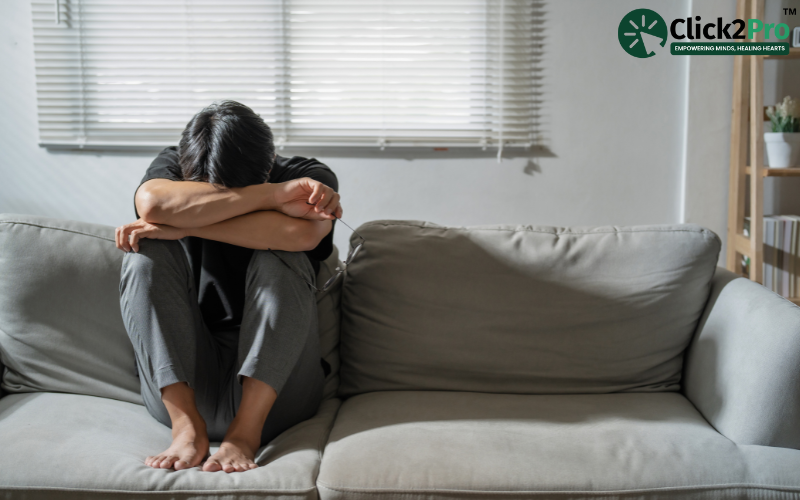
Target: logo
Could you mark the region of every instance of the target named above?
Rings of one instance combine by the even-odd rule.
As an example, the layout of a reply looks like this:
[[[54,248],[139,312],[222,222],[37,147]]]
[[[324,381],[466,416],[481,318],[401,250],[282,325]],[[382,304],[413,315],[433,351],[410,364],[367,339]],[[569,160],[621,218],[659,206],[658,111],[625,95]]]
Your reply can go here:
[[[659,46],[663,47],[666,43],[668,35],[668,27],[663,18],[657,13],[649,9],[636,9],[624,16],[618,27],[618,36],[620,44],[627,53],[638,58],[648,58],[655,55],[654,47]]]
[[[789,43],[767,42],[773,37],[778,40],[785,40],[790,34],[790,27],[784,23],[767,23],[758,19],[735,19],[729,23],[725,23],[722,17],[717,17],[715,22],[703,22],[700,16],[674,19],[669,26],[657,12],[649,9],[636,9],[625,15],[618,26],[618,38],[621,46],[629,55],[639,58],[648,58],[654,56],[658,47],[664,47],[670,34],[675,40],[693,40],[693,41],[672,42],[670,52],[674,55],[789,55]],[[786,8],[784,14],[796,15],[796,11]],[[740,42],[719,42],[722,40],[742,41]],[[764,42],[754,41],[762,38]],[[694,40],[708,40],[712,42]]]

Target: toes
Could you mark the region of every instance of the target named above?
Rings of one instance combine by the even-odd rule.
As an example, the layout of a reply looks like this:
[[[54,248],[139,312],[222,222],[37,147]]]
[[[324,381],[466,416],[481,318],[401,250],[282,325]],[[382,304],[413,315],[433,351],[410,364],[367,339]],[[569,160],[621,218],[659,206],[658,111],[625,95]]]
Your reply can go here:
[[[183,456],[178,458],[175,462],[174,466],[175,470],[182,470],[195,467],[195,466],[200,465],[204,457],[202,457],[196,453],[194,454],[187,454]]]
[[[222,470],[222,468],[220,464],[214,459],[211,459],[207,460],[202,469],[203,471],[212,472],[216,472]]]
[[[168,469],[172,467],[174,463],[177,459],[177,457],[173,456],[169,456],[162,460],[160,464],[160,468],[164,469]]]
[[[252,464],[248,464],[248,466],[250,470],[254,469],[258,467],[258,464],[254,463],[250,463]]]
[[[229,473],[235,472],[236,469],[235,468],[232,464],[228,463],[227,463],[223,465],[222,468],[224,472]]]
[[[176,470],[182,470],[186,469],[191,468],[191,466],[189,462],[185,460],[176,460],[174,464],[175,471]]]
[[[243,472],[246,470],[244,465],[240,463],[237,463],[233,465],[236,472]]]

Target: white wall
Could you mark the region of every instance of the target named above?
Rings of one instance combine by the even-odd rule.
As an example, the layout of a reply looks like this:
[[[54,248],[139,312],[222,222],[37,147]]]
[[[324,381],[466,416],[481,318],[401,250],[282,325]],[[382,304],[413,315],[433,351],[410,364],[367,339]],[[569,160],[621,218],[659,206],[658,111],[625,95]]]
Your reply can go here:
[[[449,158],[436,159],[346,158],[322,157],[339,175],[345,211],[344,220],[354,226],[373,219],[421,219],[438,223],[462,225],[501,223],[575,225],[677,223],[685,212],[687,219],[705,223],[724,237],[724,225],[717,222],[727,192],[726,179],[718,170],[727,168],[727,122],[730,110],[730,96],[720,97],[730,85],[731,74],[722,58],[701,73],[688,74],[688,58],[668,55],[668,45],[658,56],[639,61],[619,49],[616,27],[623,15],[634,8],[651,7],[668,20],[687,15],[689,2],[559,0],[545,5],[545,58],[542,65],[544,107],[541,128],[553,157],[507,159],[501,164],[490,158],[465,159]],[[9,0],[0,4],[0,212],[31,213],[118,225],[132,220],[132,194],[153,155],[147,154],[54,153],[38,147],[32,33],[29,1]],[[696,152],[692,142],[686,142],[687,94],[693,75],[719,89],[712,107],[712,130],[703,125],[700,132],[713,135],[713,145]],[[711,209],[696,209],[692,202],[712,183],[719,192],[707,201]],[[692,166],[684,152],[713,159],[713,173]],[[700,187],[686,191],[689,201],[684,208],[684,178]],[[348,232],[337,229],[337,245],[344,246]]]
[[[727,228],[727,208],[728,194],[732,92],[733,57],[711,56],[693,56],[684,58],[687,66],[686,79],[687,103],[685,119],[685,149],[683,205],[682,222],[696,223],[713,230],[722,237],[723,245],[719,262],[724,266]],[[692,0],[690,7],[691,15],[713,23],[720,16],[728,22],[736,17],[736,0]]]

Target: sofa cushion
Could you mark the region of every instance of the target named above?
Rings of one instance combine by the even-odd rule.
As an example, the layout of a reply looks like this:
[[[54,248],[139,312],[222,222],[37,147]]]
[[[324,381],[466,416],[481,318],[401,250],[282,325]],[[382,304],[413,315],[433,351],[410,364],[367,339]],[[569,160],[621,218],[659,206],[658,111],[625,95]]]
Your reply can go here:
[[[141,404],[140,383],[135,374],[134,354],[122,320],[119,304],[120,265],[124,254],[114,245],[114,227],[28,215],[0,214],[0,360],[6,367],[0,388],[12,393],[39,391],[60,392],[107,397]],[[321,345],[325,358],[333,369],[328,376],[325,391],[327,397],[334,396],[338,382],[338,344],[340,281],[336,286],[318,296]],[[321,266],[319,280],[326,280],[337,263],[338,252],[334,252]]]
[[[316,293],[319,322],[320,350],[329,370],[326,374],[326,379],[323,391],[323,400],[335,397],[338,389],[340,364],[339,355],[339,335],[341,316],[341,293],[342,279],[341,277],[325,292],[320,291]],[[316,279],[317,286],[321,287],[331,277],[336,273],[336,267],[340,265],[338,257],[338,249],[334,244],[332,254],[324,261],[320,263],[320,269]]]
[[[385,220],[366,223],[357,230],[367,242],[348,269],[342,292],[341,367],[340,395],[346,397],[367,392],[387,390],[448,390],[522,394],[604,393],[622,391],[671,391],[679,388],[683,356],[708,297],[721,242],[713,232],[694,225],[576,228],[513,226],[446,227],[426,222]]]
[[[539,498],[631,498],[644,499],[667,498],[800,498],[800,451],[759,446],[738,446],[715,431],[683,396],[677,393],[641,393],[594,395],[509,395],[457,392],[401,391],[364,394],[343,402],[326,447],[317,482],[322,500],[326,500],[495,498],[508,499]]]
[[[141,404],[139,379],[135,375],[135,363],[133,350],[122,321],[119,303],[120,269],[123,253],[114,246],[114,227],[42,217],[0,214],[0,304],[0,352],[7,369],[3,379],[3,388],[9,392],[51,391],[82,394],[112,398]]]
[[[329,432],[339,402],[336,398],[324,402],[316,416],[289,429],[259,451],[256,460],[260,467],[243,473],[204,472],[198,467],[182,471],[158,470],[144,465],[145,457],[165,450],[171,442],[171,430],[154,420],[143,406],[104,398],[70,394],[33,393],[9,395],[0,400],[0,442],[3,450],[0,454],[0,494],[3,498],[71,499],[98,498],[144,498],[136,493],[148,492],[146,498],[241,499],[282,498],[317,499],[315,481],[319,466],[321,449]]]

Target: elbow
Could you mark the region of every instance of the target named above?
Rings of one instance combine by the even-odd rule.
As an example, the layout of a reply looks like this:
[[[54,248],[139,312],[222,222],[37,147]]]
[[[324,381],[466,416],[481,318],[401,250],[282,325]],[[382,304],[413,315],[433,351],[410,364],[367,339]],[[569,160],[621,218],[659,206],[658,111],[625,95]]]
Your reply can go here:
[[[163,223],[162,218],[163,212],[157,198],[153,192],[145,187],[141,187],[136,193],[135,200],[137,211],[141,219],[147,222],[154,223]]]
[[[311,251],[317,247],[330,229],[330,221],[318,221],[298,220],[298,227],[297,227],[294,240],[296,244],[296,251]],[[326,226],[328,230],[325,231]]]
[[[306,234],[300,239],[299,243],[301,247],[301,251],[310,251],[314,249],[320,244],[321,238],[313,231],[311,231]]]

